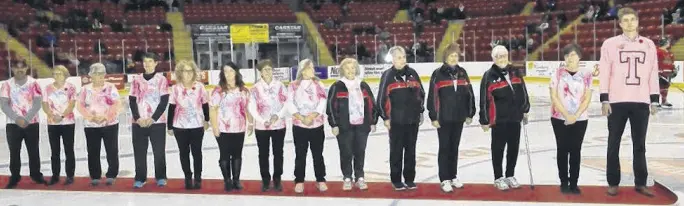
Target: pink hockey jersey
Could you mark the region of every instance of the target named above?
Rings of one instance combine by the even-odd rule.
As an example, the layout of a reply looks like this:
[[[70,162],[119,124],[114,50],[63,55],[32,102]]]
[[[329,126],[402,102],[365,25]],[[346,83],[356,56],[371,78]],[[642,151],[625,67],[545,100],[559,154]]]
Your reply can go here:
[[[653,41],[645,37],[638,36],[633,41],[624,34],[607,39],[603,44],[601,48],[601,55],[599,64],[600,96],[600,101],[612,103],[627,102],[644,103],[648,104],[658,102],[659,96],[657,50]]]

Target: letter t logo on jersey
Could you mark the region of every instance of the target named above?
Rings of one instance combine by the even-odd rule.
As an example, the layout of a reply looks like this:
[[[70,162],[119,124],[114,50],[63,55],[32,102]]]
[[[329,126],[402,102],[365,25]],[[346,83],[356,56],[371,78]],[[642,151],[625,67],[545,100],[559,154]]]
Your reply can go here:
[[[643,65],[645,62],[646,53],[642,51],[619,51],[619,62],[625,64],[623,63],[628,63],[628,72],[625,83],[628,85],[640,85],[640,78],[638,72],[637,74],[638,69],[638,65]]]

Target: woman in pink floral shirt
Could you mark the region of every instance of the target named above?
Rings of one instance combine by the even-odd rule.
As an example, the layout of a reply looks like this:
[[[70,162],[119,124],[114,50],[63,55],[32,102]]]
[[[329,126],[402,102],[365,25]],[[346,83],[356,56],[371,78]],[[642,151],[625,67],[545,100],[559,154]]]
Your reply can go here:
[[[245,135],[251,135],[253,127],[250,115],[247,112],[247,106],[249,98],[249,92],[245,86],[238,68],[234,63],[230,62],[222,67],[219,76],[220,79],[219,84],[213,91],[210,97],[210,113],[213,133],[217,140],[220,152],[219,163],[224,179],[224,190],[229,191],[234,189],[241,190],[242,186],[240,182],[240,177],[242,161],[242,153]]]
[[[53,70],[53,74],[54,82],[46,87],[43,97],[43,110],[47,116],[49,140],[51,149],[52,178],[49,182],[49,186],[55,184],[59,181],[61,161],[60,156],[60,138],[63,142],[66,159],[65,165],[67,178],[64,184],[67,185],[72,184],[75,170],[74,141],[75,120],[73,110],[75,106],[76,90],[74,85],[65,81],[71,75],[65,66],[58,65]]]
[[[178,62],[175,69],[175,75],[178,82],[171,87],[168,112],[168,134],[175,135],[179,151],[180,160],[182,169],[185,175],[185,189],[201,189],[202,160],[202,144],[204,133],[208,126],[209,118],[208,96],[203,84],[197,81],[199,74],[199,70],[197,66],[194,62],[182,60]],[[193,171],[190,167],[190,152],[193,157],[194,181],[193,185]]]
[[[106,70],[104,65],[100,63],[91,64],[89,75],[91,79],[91,83],[83,86],[77,101],[77,109],[84,119],[84,128],[88,153],[88,164],[90,176],[92,180],[91,185],[95,186],[99,185],[102,173],[101,170],[100,158],[101,144],[104,143],[109,168],[106,173],[106,185],[112,185],[119,172],[119,165],[118,136],[119,122],[118,117],[121,107],[120,97],[117,88],[112,84],[105,81]]]
[[[298,66],[298,71],[296,80],[290,83],[288,90],[288,109],[293,116],[293,136],[295,147],[295,193],[304,193],[304,185],[306,161],[306,155],[310,144],[317,186],[320,192],[327,191],[326,178],[326,169],[323,156],[324,138],[325,140],[324,127],[324,118],[326,110],[326,94],[324,86],[315,75],[314,66],[313,62],[309,59],[305,59],[300,62]]]
[[[282,191],[281,178],[283,171],[283,153],[284,139],[286,132],[286,122],[287,108],[285,104],[287,100],[287,89],[282,82],[273,79],[273,73],[272,62],[269,60],[262,60],[257,67],[260,73],[261,79],[251,88],[250,100],[248,105],[248,109],[255,122],[255,132],[259,153],[259,165],[262,181],[262,192],[268,191],[270,188],[271,175],[269,169],[269,154],[270,144],[272,141],[273,153],[273,189],[278,192]]]
[[[30,177],[35,183],[42,184],[47,184],[40,170],[41,165],[39,151],[39,122],[37,113],[39,112],[42,99],[42,92],[40,87],[36,80],[27,75],[28,65],[23,61],[15,61],[12,66],[13,78],[3,82],[0,91],[0,107],[7,118],[6,133],[10,156],[9,161],[9,167],[11,176],[5,188],[10,189],[15,188],[20,181],[21,161],[20,153],[22,146],[22,141],[25,141],[29,161]]]
[[[561,184],[560,186],[561,192],[579,194],[580,191],[577,185],[580,166],[580,161],[581,157],[580,153],[588,122],[587,111],[588,106],[591,100],[592,71],[588,70],[579,70],[579,60],[582,55],[580,46],[571,43],[562,49],[565,59],[565,66],[561,66],[551,77],[550,88],[550,94],[552,103],[551,112],[552,113],[551,122],[555,133],[557,148],[557,162],[558,172]],[[570,166],[570,174],[568,178],[568,163]]]

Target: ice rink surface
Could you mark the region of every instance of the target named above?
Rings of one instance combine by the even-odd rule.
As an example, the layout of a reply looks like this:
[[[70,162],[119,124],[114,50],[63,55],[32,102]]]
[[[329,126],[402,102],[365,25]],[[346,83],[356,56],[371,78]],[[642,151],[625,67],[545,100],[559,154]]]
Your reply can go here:
[[[21,190],[0,190],[0,205],[56,205],[164,205],[168,206],[183,205],[380,205],[462,205],[525,205],[529,203],[486,202],[482,201],[445,201],[390,199],[368,199],[256,196],[224,195],[192,195],[141,193],[123,193]],[[650,177],[676,191],[684,191],[684,133],[681,128],[684,124],[684,94],[672,87],[669,99],[675,106],[671,109],[663,109],[651,118],[647,138],[647,157]],[[550,101],[547,83],[527,83],[532,105],[530,113],[530,122],[527,127],[532,160],[532,171],[536,185],[558,185],[555,155],[556,146],[550,122]],[[607,126],[606,117],[600,116],[600,105],[595,92],[589,109],[590,119],[582,150],[582,164],[579,185],[606,185],[605,171],[607,143]],[[472,124],[464,128],[460,148],[458,175],[462,182],[491,184],[493,180],[490,149],[490,133],[483,132],[477,124],[477,114]],[[426,110],[424,123],[420,127],[417,149],[417,182],[439,183],[437,161],[438,142],[436,129],[429,124]],[[389,182],[389,154],[388,133],[382,124],[378,124],[376,132],[369,135],[365,164],[366,180],[372,182]],[[134,177],[134,167],[130,125],[126,112],[121,117],[119,141],[120,155],[120,177]],[[342,177],[340,169],[337,141],[330,131],[330,127],[326,125],[326,136],[324,154],[328,181],[340,181]],[[221,179],[218,163],[218,147],[209,130],[204,137],[203,159],[204,163],[203,179]],[[258,155],[255,136],[246,137],[244,146],[242,180],[259,180]],[[628,126],[621,145],[622,185],[633,185],[631,162],[632,149]],[[85,140],[80,122],[76,128],[75,148],[76,152],[76,176],[88,177]],[[176,142],[172,137],[167,137],[167,173],[169,178],[183,178]],[[284,152],[284,180],[294,180],[294,145],[289,127]],[[43,174],[50,176],[50,153],[46,125],[41,125],[40,150]],[[529,174],[525,154],[524,135],[521,135],[520,155],[517,163],[516,176],[522,184],[529,184]],[[9,175],[9,156],[6,138],[0,138],[0,175]],[[24,147],[22,153],[22,181],[29,181],[27,157]],[[151,149],[148,154],[148,177],[154,177]],[[307,166],[307,181],[314,180],[310,154]],[[557,203],[532,203],[538,205],[560,205]],[[107,168],[103,150],[103,171]],[[477,96],[479,89],[476,83],[474,90]],[[145,187],[154,187],[153,181]],[[0,132],[5,135],[3,126]]]

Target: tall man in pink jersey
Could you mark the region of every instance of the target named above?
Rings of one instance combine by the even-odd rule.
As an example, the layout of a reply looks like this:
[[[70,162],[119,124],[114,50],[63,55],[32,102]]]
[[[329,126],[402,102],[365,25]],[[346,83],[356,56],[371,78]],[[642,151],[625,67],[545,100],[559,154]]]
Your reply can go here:
[[[649,39],[638,35],[638,18],[635,11],[630,8],[623,8],[618,11],[619,24],[624,33],[606,40],[602,45],[599,65],[600,71],[600,100],[602,104],[602,114],[608,116],[608,127],[609,133],[607,155],[607,178],[609,186],[607,194],[613,196],[617,195],[621,176],[619,154],[620,144],[627,120],[630,120],[633,149],[633,166],[635,177],[635,191],[652,198],[653,194],[646,186],[648,175],[645,154],[645,141],[648,124],[649,114],[655,114],[659,100],[658,67],[655,44]]]

